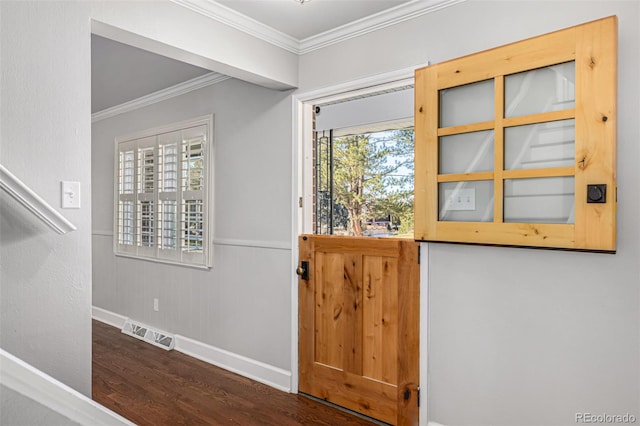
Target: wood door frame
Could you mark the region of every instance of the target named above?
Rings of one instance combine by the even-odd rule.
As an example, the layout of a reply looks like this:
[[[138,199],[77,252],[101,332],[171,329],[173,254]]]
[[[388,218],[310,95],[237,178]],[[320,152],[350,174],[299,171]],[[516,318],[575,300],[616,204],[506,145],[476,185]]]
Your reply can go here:
[[[298,351],[298,277],[295,272],[298,262],[298,236],[304,233],[312,233],[313,167],[312,155],[313,133],[313,124],[312,109],[315,105],[333,101],[346,100],[362,95],[378,93],[382,91],[414,84],[414,71],[425,64],[418,65],[345,83],[297,94],[292,97],[293,123],[292,146],[292,203],[291,263],[290,272],[291,304],[291,393],[298,393],[299,378],[298,373],[299,364]],[[420,408],[420,425],[427,425],[427,410],[426,395],[428,391],[427,359],[428,327],[427,307],[428,303],[428,244],[421,243],[421,256],[420,309],[420,356],[420,380],[423,398]]]

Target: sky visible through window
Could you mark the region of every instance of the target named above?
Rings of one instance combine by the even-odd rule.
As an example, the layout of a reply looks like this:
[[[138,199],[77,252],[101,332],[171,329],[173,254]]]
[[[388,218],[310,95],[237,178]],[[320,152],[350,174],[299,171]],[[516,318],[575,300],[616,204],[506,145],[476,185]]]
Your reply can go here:
[[[413,160],[414,150],[413,127],[383,131],[332,137],[318,133],[316,140],[316,233],[321,234],[386,237],[391,236],[413,237]]]

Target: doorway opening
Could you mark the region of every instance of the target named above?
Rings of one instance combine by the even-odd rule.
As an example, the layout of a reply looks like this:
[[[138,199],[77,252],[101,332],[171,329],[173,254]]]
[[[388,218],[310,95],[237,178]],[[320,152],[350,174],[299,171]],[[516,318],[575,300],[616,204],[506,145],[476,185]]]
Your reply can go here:
[[[420,378],[420,306],[418,246],[408,225],[405,238],[361,238],[366,235],[377,237],[400,236],[401,212],[412,210],[413,174],[413,68],[412,68],[294,97],[294,186],[295,202],[292,262],[300,277],[295,276],[292,288],[292,390],[310,394],[392,424],[419,420],[418,398]],[[390,101],[392,96],[407,96],[404,112]],[[414,221],[405,217],[405,226]]]
[[[316,209],[326,210],[325,221],[327,223],[331,208],[327,195],[316,194],[316,185],[320,183],[317,190],[329,193],[329,181],[317,182],[316,170],[322,167],[317,165],[317,161],[324,162],[328,167],[331,160],[327,142],[331,131],[336,147],[336,138],[367,138],[371,141],[378,139],[386,139],[382,134],[388,131],[395,132],[413,129],[413,83],[415,66],[294,96],[293,181],[294,204],[293,219],[292,247],[297,247],[297,234],[331,234],[328,223],[316,225],[316,218],[324,214]],[[401,168],[401,174],[407,176],[410,168]],[[340,204],[334,199],[333,205]],[[408,163],[405,160],[405,166],[412,166]],[[411,145],[414,138],[411,133]],[[325,153],[319,153],[324,147]],[[372,211],[368,216],[374,216]]]

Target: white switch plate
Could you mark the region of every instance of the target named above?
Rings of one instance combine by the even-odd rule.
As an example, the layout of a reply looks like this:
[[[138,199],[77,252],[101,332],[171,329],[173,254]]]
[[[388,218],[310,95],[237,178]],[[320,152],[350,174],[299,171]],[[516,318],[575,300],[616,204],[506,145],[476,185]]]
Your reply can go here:
[[[450,190],[445,190],[445,195],[447,210],[452,211],[471,211],[475,210],[475,188],[460,188],[462,189]]]
[[[78,209],[81,207],[80,198],[80,182],[61,181],[62,203],[62,208],[73,209]]]

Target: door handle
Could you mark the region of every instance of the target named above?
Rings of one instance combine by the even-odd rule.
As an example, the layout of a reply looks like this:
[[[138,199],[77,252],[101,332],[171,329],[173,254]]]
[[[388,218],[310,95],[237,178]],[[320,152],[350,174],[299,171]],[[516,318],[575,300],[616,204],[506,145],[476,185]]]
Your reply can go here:
[[[309,267],[309,262],[307,261],[301,261],[300,263],[301,265],[297,268],[296,269],[296,274],[303,280],[308,281],[309,279],[309,271],[308,273]]]

